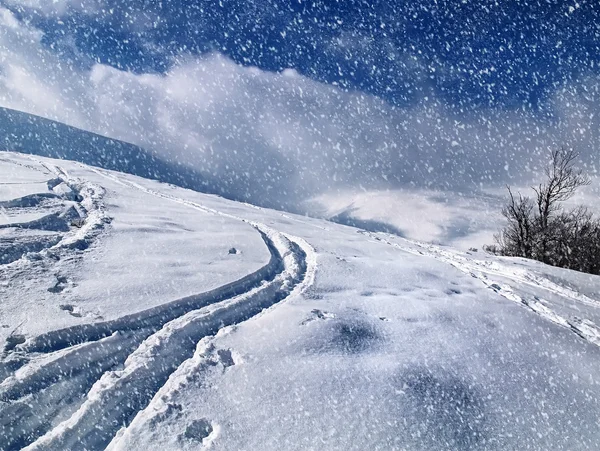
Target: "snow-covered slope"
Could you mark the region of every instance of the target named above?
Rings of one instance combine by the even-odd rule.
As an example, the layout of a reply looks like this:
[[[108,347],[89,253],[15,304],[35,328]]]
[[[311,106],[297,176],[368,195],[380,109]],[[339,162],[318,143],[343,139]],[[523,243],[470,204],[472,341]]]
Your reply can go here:
[[[522,260],[491,257],[479,252],[466,252],[247,205],[153,181],[74,163],[3,152],[0,156],[0,241],[3,259],[0,265],[0,346],[0,449],[199,449],[596,449],[600,447],[600,278]]]

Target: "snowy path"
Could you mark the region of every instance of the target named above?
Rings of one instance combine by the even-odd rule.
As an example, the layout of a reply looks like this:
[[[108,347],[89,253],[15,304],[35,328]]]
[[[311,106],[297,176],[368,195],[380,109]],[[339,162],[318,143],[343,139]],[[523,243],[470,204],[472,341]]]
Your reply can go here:
[[[0,413],[0,434],[3,438],[2,449],[18,449],[32,442],[31,449],[103,449],[121,426],[128,423],[139,410],[145,408],[155,394],[182,362],[193,356],[198,341],[217,332],[220,328],[242,322],[289,296],[305,289],[313,280],[315,268],[315,253],[304,240],[281,233],[263,224],[249,221],[206,208],[199,204],[149,190],[133,182],[125,182],[109,172],[94,170],[98,174],[135,189],[185,205],[191,208],[245,222],[254,227],[261,236],[271,255],[270,263],[241,279],[213,290],[181,299],[111,321],[79,325],[46,333],[18,345],[5,356],[3,364],[15,373],[0,384],[0,400],[8,404]],[[48,168],[67,179],[69,175],[60,167]],[[52,401],[63,398],[68,391],[66,406]],[[75,401],[77,397],[86,394],[82,404]]]

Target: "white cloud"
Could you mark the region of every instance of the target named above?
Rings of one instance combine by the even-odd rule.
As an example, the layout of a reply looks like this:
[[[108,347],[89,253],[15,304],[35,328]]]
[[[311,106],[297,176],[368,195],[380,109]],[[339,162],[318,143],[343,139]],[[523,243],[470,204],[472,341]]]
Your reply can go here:
[[[77,72],[55,56],[43,48],[41,43],[42,33],[38,30],[19,22],[9,10],[0,7],[0,21],[4,31],[0,35],[0,103],[4,106],[67,122],[73,125],[85,127],[89,125],[84,118],[78,99],[87,95],[85,83]]]
[[[351,187],[370,189],[404,186],[448,186],[456,188],[485,186],[525,175],[539,163],[539,150],[554,145],[579,127],[591,124],[589,115],[578,115],[562,105],[559,110],[569,117],[560,126],[524,112],[491,112],[488,117],[467,117],[449,111],[431,95],[413,108],[394,108],[379,99],[359,93],[345,92],[331,86],[315,82],[290,69],[278,74],[240,66],[218,54],[180,60],[165,74],[134,74],[97,64],[89,70],[70,67],[41,45],[40,32],[20,22],[5,9],[0,9],[0,17],[7,30],[0,35],[0,105],[40,115],[137,144],[208,173],[222,184],[232,197],[247,198],[257,203],[279,205],[287,201],[292,205],[320,193]],[[598,111],[598,104],[592,104],[589,111]]]

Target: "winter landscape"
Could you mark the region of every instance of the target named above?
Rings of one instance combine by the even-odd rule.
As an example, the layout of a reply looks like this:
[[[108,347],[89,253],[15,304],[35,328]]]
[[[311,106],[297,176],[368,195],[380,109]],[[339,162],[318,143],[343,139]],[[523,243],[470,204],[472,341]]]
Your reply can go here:
[[[293,6],[272,2],[149,2],[0,0],[0,450],[600,450],[600,374],[599,175],[598,18],[594,4],[557,2],[418,2],[300,2]]]

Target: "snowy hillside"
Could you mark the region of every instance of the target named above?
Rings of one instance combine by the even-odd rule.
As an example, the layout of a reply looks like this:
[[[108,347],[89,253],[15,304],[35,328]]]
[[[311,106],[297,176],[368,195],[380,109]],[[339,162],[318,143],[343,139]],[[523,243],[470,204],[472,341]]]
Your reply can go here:
[[[239,203],[142,178],[70,162],[5,152],[0,153],[0,426],[0,449],[60,450],[103,449],[119,450],[398,449],[600,449],[600,278],[524,260],[492,257],[479,252],[466,252]]]
[[[41,117],[15,110],[0,107],[0,150],[14,151],[34,154],[45,157],[73,160],[100,167],[176,184],[193,189],[212,192],[218,189],[207,178],[186,166],[167,162],[156,153],[123,141],[113,139]]]

